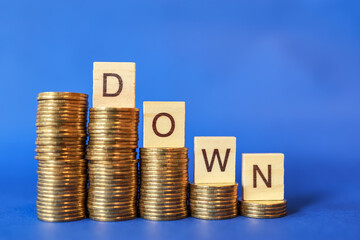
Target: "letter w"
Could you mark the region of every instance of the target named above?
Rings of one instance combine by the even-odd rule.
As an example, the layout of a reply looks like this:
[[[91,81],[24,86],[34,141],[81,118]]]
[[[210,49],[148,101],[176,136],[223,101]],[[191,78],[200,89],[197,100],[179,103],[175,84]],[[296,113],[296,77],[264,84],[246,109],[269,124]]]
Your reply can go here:
[[[207,171],[207,172],[211,172],[214,164],[215,158],[216,157],[217,157],[220,168],[220,169],[223,173],[226,169],[226,167],[231,149],[227,149],[226,152],[225,156],[224,163],[222,163],[221,158],[219,153],[219,149],[214,149],[210,164],[209,163],[206,151],[205,149],[202,149],[202,151],[206,167]]]

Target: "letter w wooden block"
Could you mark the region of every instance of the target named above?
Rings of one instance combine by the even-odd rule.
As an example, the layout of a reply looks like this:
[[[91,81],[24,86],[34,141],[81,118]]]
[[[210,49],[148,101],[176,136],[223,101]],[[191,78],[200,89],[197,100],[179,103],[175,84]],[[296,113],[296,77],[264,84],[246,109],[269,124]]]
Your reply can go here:
[[[135,88],[136,68],[135,63],[127,62],[94,62],[93,71],[93,107],[107,107],[130,108],[135,108]]]
[[[143,117],[143,148],[158,147],[168,147],[179,148],[185,146],[185,102],[144,102],[143,105],[144,116]]]
[[[256,154],[247,154],[242,154],[242,184],[243,200],[284,200],[284,154],[278,153]]]
[[[218,183],[235,184],[235,174],[236,152],[236,137],[194,137],[194,149],[195,155],[194,164],[194,180],[195,184],[203,184],[201,183],[209,184]]]

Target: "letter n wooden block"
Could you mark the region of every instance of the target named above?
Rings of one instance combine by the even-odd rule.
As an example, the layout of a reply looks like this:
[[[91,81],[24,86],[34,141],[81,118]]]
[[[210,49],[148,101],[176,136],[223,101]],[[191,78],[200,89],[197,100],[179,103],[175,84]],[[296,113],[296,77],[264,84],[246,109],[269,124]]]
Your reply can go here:
[[[136,68],[135,63],[127,62],[94,62],[93,69],[93,107],[107,107],[130,108],[135,108],[135,102]]]
[[[217,183],[222,184],[235,184],[235,180],[236,150],[236,137],[194,137],[194,151],[195,155],[194,162],[194,184],[215,184]]]
[[[143,105],[144,116],[143,119],[143,148],[157,147],[159,148],[164,147],[170,147],[179,148],[185,146],[185,102],[144,102]]]
[[[284,200],[284,154],[278,153],[252,154],[242,154],[242,184],[243,200]]]

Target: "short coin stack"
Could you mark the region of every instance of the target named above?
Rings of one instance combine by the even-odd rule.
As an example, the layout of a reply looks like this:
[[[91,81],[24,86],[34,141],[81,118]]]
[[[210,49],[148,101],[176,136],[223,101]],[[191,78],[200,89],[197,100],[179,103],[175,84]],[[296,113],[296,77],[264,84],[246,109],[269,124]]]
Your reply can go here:
[[[89,218],[100,221],[113,221],[126,220],[136,218],[137,214],[138,172],[138,161],[136,157],[136,152],[138,137],[139,109],[133,108],[103,108],[99,107],[90,109],[89,124],[89,139],[87,152],[89,180],[88,201]]]
[[[139,208],[141,217],[150,220],[156,220],[160,221],[165,220],[175,220],[184,218],[188,216],[187,202],[188,176],[188,148],[140,148],[140,167],[141,175],[140,179],[141,183],[140,190]]]
[[[238,188],[238,184],[233,185],[205,184],[190,184],[190,202],[191,216],[196,218],[213,220],[220,219],[224,219],[233,218],[237,216],[238,210],[237,206]]]
[[[38,104],[36,124],[37,128],[36,150],[37,154],[35,158],[38,162],[37,203],[37,215],[40,220],[52,222],[78,220],[86,217],[86,186],[87,180],[85,152],[87,133],[86,125],[88,105],[87,101],[88,97],[86,94],[62,92],[43,92],[38,95]]]
[[[250,201],[239,201],[240,213],[243,216],[254,218],[277,218],[282,217],[286,215],[286,207],[287,203],[286,200],[282,200],[276,201],[277,200],[269,201],[253,201],[248,200]]]

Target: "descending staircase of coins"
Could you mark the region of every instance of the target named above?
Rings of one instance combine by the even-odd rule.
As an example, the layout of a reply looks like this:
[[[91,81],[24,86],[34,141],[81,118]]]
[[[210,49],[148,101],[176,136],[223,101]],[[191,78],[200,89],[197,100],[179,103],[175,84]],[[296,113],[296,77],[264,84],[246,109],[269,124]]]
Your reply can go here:
[[[38,94],[38,104],[36,122],[36,159],[38,163],[37,199],[36,203],[38,219],[48,222],[61,222],[78,220],[88,218],[98,221],[118,221],[134,219],[140,217],[148,220],[161,221],[176,220],[188,217],[210,220],[230,219],[239,216],[254,218],[278,218],[286,215],[287,203],[284,197],[284,153],[242,153],[242,174],[241,178],[242,196],[238,197],[238,184],[235,177],[236,169],[236,138],[232,136],[222,137],[194,137],[194,183],[189,183],[188,170],[189,161],[188,150],[185,146],[185,102],[143,102],[143,147],[138,150],[138,135],[139,109],[135,107],[136,70],[135,63],[127,62],[93,62],[93,99],[92,108],[88,109],[88,95],[81,93],[59,92],[43,92]]]

